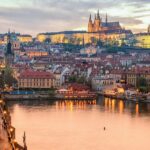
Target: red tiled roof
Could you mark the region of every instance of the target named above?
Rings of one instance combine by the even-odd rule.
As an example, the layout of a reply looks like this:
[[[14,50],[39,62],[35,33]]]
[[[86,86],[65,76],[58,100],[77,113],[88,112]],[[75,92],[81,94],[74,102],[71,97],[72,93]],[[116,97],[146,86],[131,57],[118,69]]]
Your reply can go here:
[[[21,73],[19,78],[22,79],[27,79],[25,78],[30,79],[54,79],[54,75],[52,73],[43,71],[35,71],[31,70],[28,70],[24,71]]]
[[[69,89],[72,88],[74,92],[75,91],[78,91],[89,90],[89,87],[85,85],[76,83],[72,83],[74,84],[70,84],[68,87]]]

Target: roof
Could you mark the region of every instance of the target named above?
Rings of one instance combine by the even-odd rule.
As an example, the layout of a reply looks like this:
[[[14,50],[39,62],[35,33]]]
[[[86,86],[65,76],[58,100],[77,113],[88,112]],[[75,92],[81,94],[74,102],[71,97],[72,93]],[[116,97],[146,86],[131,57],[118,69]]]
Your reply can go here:
[[[22,79],[54,79],[54,75],[52,73],[43,71],[37,71],[31,70],[27,70],[25,71],[24,71],[21,73],[19,78]]]
[[[106,22],[108,23],[104,22],[102,24],[103,27],[120,27],[120,23],[118,22]]]

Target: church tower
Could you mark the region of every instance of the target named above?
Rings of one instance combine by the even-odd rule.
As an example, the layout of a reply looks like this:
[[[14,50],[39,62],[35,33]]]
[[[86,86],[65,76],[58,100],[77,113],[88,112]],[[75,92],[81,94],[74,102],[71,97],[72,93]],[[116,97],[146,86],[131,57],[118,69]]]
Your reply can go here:
[[[88,32],[93,32],[93,25],[92,21],[91,14],[90,14],[88,26]]]
[[[8,35],[6,36],[8,36],[7,40],[8,38],[7,43],[5,57],[5,62],[6,66],[11,65],[12,64],[14,59],[14,55],[12,51],[11,37],[10,31],[8,31]]]
[[[99,32],[101,29],[101,20],[99,12],[99,9],[95,18],[94,25],[94,32]]]
[[[108,24],[108,17],[106,12],[106,18],[105,23],[107,27]]]
[[[148,27],[148,32],[150,35],[150,24]]]

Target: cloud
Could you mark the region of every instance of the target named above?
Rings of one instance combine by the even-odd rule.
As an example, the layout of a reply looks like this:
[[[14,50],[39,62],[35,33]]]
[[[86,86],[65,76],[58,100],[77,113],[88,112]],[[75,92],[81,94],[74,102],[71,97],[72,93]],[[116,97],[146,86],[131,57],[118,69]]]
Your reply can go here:
[[[141,18],[150,14],[148,7],[150,4],[150,0],[132,0],[132,2],[129,0],[104,0],[106,1],[100,0],[44,0],[5,0],[1,0],[0,5],[0,17],[1,25],[0,32],[6,32],[9,27],[17,31],[25,33],[29,33],[34,35],[40,32],[60,31],[67,30],[71,30],[79,28],[83,28],[87,26],[88,17],[90,13],[95,13],[99,7],[102,17],[104,17],[107,11],[111,21],[120,21],[125,26],[134,26],[134,24],[143,24],[144,22]]]

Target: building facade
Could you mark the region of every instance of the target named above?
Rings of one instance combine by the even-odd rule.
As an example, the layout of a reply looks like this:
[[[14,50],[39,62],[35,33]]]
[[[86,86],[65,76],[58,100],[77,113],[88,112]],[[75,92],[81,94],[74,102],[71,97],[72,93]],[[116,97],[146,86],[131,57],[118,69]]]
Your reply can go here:
[[[55,87],[55,78],[53,74],[49,72],[39,71],[27,70],[29,71],[23,71],[20,75],[18,79],[18,87],[22,89],[26,89],[30,88],[35,89],[47,89]]]
[[[108,22],[108,18],[106,13],[106,18],[105,22],[102,22],[102,18],[100,17],[99,10],[98,12],[95,16],[94,22],[92,21],[91,14],[90,15],[88,25],[88,32],[91,32],[89,33],[94,32],[98,32],[107,31],[118,30],[122,30],[122,29],[119,22]]]

